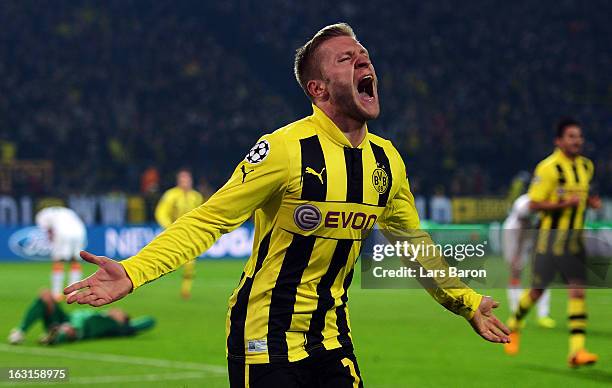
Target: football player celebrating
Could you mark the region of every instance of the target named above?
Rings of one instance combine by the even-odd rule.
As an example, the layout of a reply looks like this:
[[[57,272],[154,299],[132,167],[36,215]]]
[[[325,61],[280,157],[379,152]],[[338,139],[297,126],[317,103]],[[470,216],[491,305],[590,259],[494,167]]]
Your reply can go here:
[[[192,259],[210,247],[217,238],[239,226],[254,214],[255,232],[253,252],[236,289],[230,298],[227,319],[227,351],[230,385],[234,387],[311,386],[355,387],[363,385],[354,351],[348,311],[348,291],[362,244],[362,232],[373,227],[375,220],[387,230],[413,230],[419,228],[419,219],[406,177],[406,169],[398,152],[390,142],[369,132],[366,123],[379,116],[378,79],[368,52],[346,23],[326,26],[296,52],[294,67],[296,78],[313,105],[313,114],[262,137],[237,167],[229,181],[204,204],[178,220],[136,255],[120,263],[84,252],[82,258],[98,265],[99,269],[94,275],[65,289],[69,301],[99,306],[116,300]],[[489,341],[503,343],[508,341],[508,330],[491,312],[498,304],[466,287],[450,288],[432,286],[428,291],[443,306],[467,319],[478,334]]]

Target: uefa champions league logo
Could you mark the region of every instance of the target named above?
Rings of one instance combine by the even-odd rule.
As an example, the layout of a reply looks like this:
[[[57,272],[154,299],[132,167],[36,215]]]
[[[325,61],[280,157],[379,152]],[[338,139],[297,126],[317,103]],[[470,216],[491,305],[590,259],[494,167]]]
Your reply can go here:
[[[38,227],[33,226],[24,228],[17,231],[10,236],[8,242],[9,249],[14,253],[19,256],[29,260],[47,260],[51,252],[51,244],[47,237],[46,233]]]
[[[268,141],[264,139],[260,141],[254,146],[250,150],[245,157],[246,161],[251,164],[257,164],[261,162],[266,158],[270,151],[270,145]]]

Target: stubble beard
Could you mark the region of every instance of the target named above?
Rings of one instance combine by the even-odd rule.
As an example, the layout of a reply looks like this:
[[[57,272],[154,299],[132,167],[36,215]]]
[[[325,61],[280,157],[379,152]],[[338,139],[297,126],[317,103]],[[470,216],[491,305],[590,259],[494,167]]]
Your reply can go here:
[[[340,112],[352,119],[356,121],[366,123],[367,121],[375,119],[377,117],[372,117],[359,106],[355,100],[352,83],[348,85],[344,84],[342,85],[338,85],[337,92],[335,93],[334,102],[338,107]]]

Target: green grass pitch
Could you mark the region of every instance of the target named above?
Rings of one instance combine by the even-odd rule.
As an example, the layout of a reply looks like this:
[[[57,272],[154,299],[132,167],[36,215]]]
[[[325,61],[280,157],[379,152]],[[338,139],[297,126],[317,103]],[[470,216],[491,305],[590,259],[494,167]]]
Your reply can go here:
[[[445,311],[422,290],[362,290],[357,276],[350,292],[351,321],[357,357],[365,384],[369,387],[402,387],[407,386],[430,387],[554,387],[570,385],[582,387],[612,386],[612,290],[589,290],[587,299],[589,318],[587,346],[601,356],[598,365],[578,370],[570,370],[566,365],[567,333],[565,321],[566,291],[553,290],[552,316],[558,320],[558,328],[550,330],[537,328],[531,315],[523,335],[521,353],[515,357],[505,356],[501,346],[481,340],[463,319]],[[154,316],[159,323],[153,330],[135,337],[92,341],[52,347],[40,347],[36,342],[41,331],[41,324],[33,329],[23,345],[14,347],[0,342],[0,367],[69,367],[70,382],[55,384],[59,386],[80,386],[85,385],[123,387],[143,386],[162,387],[224,387],[228,385],[225,369],[224,334],[227,299],[238,281],[244,262],[206,260],[198,263],[193,298],[187,302],[179,298],[180,271],[143,287],[115,305],[124,308],[134,316],[145,314]],[[23,312],[39,289],[48,285],[50,267],[49,263],[0,263],[0,334],[5,338],[11,328],[19,322]],[[507,315],[505,290],[495,290],[490,293],[504,304],[498,310],[498,316],[505,319]],[[95,267],[87,265],[84,272],[91,273]],[[6,380],[0,382],[0,386],[9,385]]]

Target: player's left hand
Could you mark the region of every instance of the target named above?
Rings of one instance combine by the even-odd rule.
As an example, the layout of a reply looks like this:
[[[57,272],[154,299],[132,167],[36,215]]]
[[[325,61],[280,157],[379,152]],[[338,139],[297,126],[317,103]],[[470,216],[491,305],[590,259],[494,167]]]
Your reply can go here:
[[[488,341],[496,343],[509,343],[510,341],[508,336],[511,332],[493,313],[493,309],[498,307],[499,303],[495,301],[490,297],[484,296],[480,304],[473,317],[469,321],[475,332]]]

